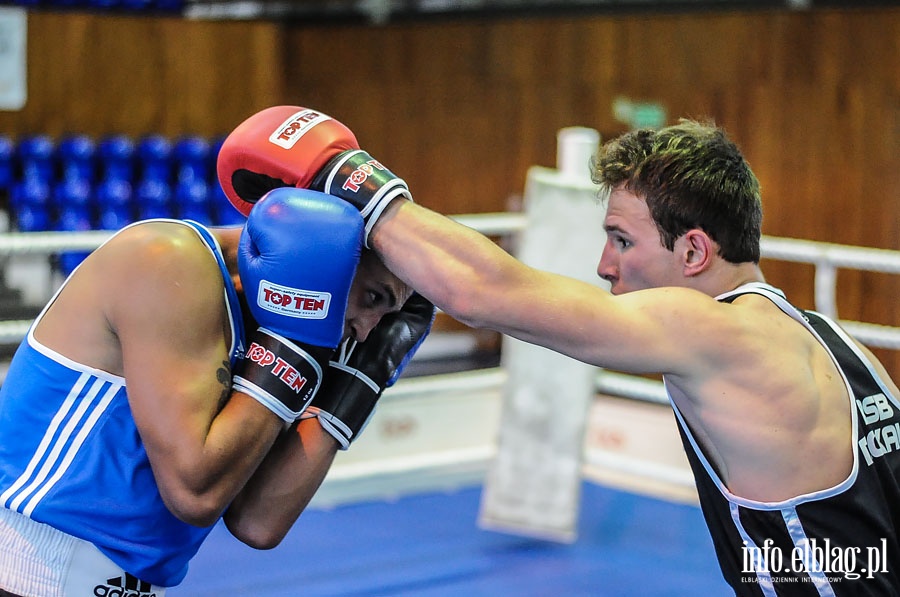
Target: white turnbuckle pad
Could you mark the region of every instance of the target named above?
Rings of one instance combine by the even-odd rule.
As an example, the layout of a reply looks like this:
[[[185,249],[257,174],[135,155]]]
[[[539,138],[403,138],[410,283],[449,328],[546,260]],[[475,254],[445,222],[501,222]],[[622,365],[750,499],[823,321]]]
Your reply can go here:
[[[504,337],[502,351],[503,364],[509,375],[504,389],[496,458],[489,466],[482,497],[479,525],[484,528],[566,542],[576,539],[585,433],[589,409],[595,394],[596,368],[544,348]],[[528,173],[525,195],[527,223],[519,242],[518,258],[533,267],[562,274],[600,286],[606,284],[596,275],[596,265],[607,238],[603,228],[604,208],[597,199],[597,189],[589,179],[589,162],[600,137],[591,129],[563,129],[559,141],[571,140],[575,146],[560,150],[560,170],[532,167]]]

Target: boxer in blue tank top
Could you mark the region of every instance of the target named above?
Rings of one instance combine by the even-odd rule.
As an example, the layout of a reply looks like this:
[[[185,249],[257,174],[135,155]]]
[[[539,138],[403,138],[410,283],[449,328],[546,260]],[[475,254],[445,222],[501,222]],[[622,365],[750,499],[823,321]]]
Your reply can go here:
[[[150,220],[125,227],[95,251],[74,271],[36,319],[13,359],[0,393],[0,588],[11,595],[92,594],[103,585],[125,587],[143,595],[160,595],[183,579],[190,561],[213,526],[221,517],[236,538],[258,549],[277,546],[319,486],[344,438],[330,429],[360,408],[353,392],[330,381],[349,367],[333,375],[330,361],[338,344],[352,342],[359,350],[375,342],[384,350],[409,351],[430,330],[430,321],[399,340],[383,329],[388,320],[408,322],[404,308],[412,292],[370,252],[362,252],[362,217],[333,198],[309,191],[279,188],[259,203],[242,229],[211,229],[186,221]],[[339,406],[325,398],[337,394],[344,400]],[[374,405],[372,396],[365,397],[366,414]]]

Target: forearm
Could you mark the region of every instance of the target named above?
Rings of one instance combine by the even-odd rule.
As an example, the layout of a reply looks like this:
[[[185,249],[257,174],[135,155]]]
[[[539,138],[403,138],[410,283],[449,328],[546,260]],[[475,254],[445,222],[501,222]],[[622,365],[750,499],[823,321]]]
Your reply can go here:
[[[231,533],[242,542],[258,549],[269,549],[279,544],[306,507],[320,486],[332,464],[338,444],[330,435],[324,432],[316,418],[302,420],[288,431],[280,436],[259,467],[233,501],[224,515],[224,520]]]
[[[452,317],[472,327],[492,329],[524,341],[540,345],[578,359],[599,364],[606,355],[601,338],[621,338],[623,333],[605,333],[614,329],[609,293],[593,285],[568,277],[527,266],[482,234],[437,213],[407,201],[395,201],[376,224],[370,237],[370,243],[391,271]]]
[[[161,496],[169,510],[178,518],[191,524],[206,526],[214,523],[255,471],[284,428],[282,421],[251,397],[235,392],[222,409],[198,408],[191,413],[170,411],[157,412],[155,416],[147,416],[142,412],[134,413],[139,420],[151,419],[152,423],[139,423],[147,452]]]
[[[455,319],[477,327],[495,327],[503,322],[495,321],[498,305],[491,302],[512,289],[525,267],[490,239],[474,230],[426,208],[407,201],[395,201],[379,220],[370,237],[370,244],[392,272]]]

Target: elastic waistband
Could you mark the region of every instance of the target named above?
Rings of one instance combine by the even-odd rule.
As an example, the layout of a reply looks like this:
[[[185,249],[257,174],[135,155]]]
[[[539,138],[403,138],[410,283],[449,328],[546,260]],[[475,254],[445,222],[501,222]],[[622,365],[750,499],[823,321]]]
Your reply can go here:
[[[126,572],[110,560],[92,544],[5,508],[0,508],[0,588],[22,597],[72,597],[95,596],[164,597],[165,589],[140,580]]]

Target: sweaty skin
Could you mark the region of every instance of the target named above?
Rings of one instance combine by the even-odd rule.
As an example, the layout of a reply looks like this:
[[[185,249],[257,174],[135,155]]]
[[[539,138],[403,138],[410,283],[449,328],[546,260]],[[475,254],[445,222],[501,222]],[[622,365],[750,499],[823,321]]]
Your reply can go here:
[[[474,327],[489,328],[551,349],[596,366],[635,374],[662,373],[675,402],[709,453],[730,490],[739,496],[762,501],[775,501],[834,486],[844,480],[852,469],[853,451],[850,441],[850,399],[842,378],[823,347],[805,329],[763,297],[745,295],[730,304],[717,302],[714,297],[750,281],[764,281],[756,263],[730,264],[716,255],[717,244],[700,229],[690,230],[677,239],[673,252],[664,248],[643,200],[625,189],[612,191],[604,224],[609,237],[598,266],[598,273],[612,284],[612,293],[577,280],[527,267],[480,234],[415,203],[396,201],[375,227],[369,242],[393,272],[454,318]],[[812,460],[830,462],[830,467],[805,467]]]

